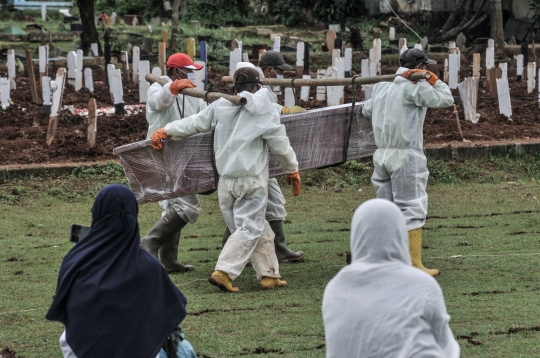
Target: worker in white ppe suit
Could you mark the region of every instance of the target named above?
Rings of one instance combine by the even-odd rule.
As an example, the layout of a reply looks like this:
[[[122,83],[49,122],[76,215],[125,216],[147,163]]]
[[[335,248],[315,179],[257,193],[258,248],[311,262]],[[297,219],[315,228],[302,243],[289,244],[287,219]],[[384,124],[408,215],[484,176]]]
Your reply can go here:
[[[439,274],[438,270],[425,268],[422,263],[422,228],[426,221],[428,200],[426,189],[429,173],[426,165],[427,161],[423,151],[423,126],[427,108],[444,108],[452,105],[454,101],[449,87],[434,74],[425,70],[427,64],[434,64],[436,61],[429,60],[421,50],[409,49],[400,56],[400,67],[396,73],[403,75],[392,82],[382,82],[374,85],[372,98],[364,103],[362,110],[363,116],[372,118],[373,129],[377,149],[373,156],[374,170],[372,181],[377,198],[387,199],[397,204],[404,214],[409,235],[409,245],[413,266],[419,268],[433,276]],[[429,72],[430,79],[413,82],[407,79],[414,72]]]
[[[386,200],[372,199],[362,204],[354,214],[351,227],[351,239],[352,263],[341,270],[326,286],[323,298],[322,306],[327,358],[402,357],[427,358],[458,358],[460,353],[460,348],[453,335],[449,325],[450,318],[447,312],[442,291],[435,279],[412,267],[408,250],[406,224],[403,214],[396,205]]]
[[[286,202],[276,178],[270,178],[268,184],[268,202],[265,217],[275,235],[274,244],[277,257],[280,263],[295,262],[302,261],[305,255],[303,251],[294,252],[288,247],[283,228],[283,223],[287,216],[287,213],[284,206]],[[283,71],[289,71],[295,68],[285,63],[282,55],[278,52],[270,51],[266,51],[260,58],[260,67],[256,67],[249,62],[238,62],[236,69],[247,67],[253,68],[257,70],[261,78],[275,78],[279,76],[283,77]],[[277,103],[277,96],[271,86],[267,86],[263,85],[262,88],[266,88],[270,99],[280,113],[284,114],[305,111],[303,107],[283,107]],[[231,231],[227,228],[223,237],[223,246],[231,235]]]
[[[195,82],[193,71],[201,70],[203,66],[195,64],[187,54],[177,53],[170,56],[167,62],[168,76],[161,76],[170,83],[162,87],[157,81],[149,87],[147,94],[146,116],[149,126],[147,139],[150,139],[152,133],[169,123],[202,111],[207,105],[204,100],[189,96],[184,96],[179,93],[183,87]],[[183,197],[159,201],[159,205],[163,210],[161,218],[141,241],[142,247],[161,261],[167,272],[187,272],[193,270],[193,265],[182,265],[177,259],[179,242],[182,228],[189,223],[194,224],[197,220],[201,210],[198,194],[191,194]]]
[[[238,288],[232,286],[232,281],[240,275],[249,259],[263,288],[273,288],[287,285],[285,281],[280,280],[279,267],[273,242],[274,235],[265,217],[268,193],[269,159],[268,148],[277,157],[286,172],[287,181],[293,185],[293,195],[300,195],[300,179],[295,152],[290,145],[285,128],[280,122],[279,112],[271,102],[266,89],[259,89],[259,73],[253,68],[240,68],[234,73],[235,92],[248,100],[246,106],[236,106],[224,99],[218,100],[202,111],[187,118],[170,123],[152,135],[152,144],[155,150],[161,149],[161,139],[181,139],[198,133],[214,131],[214,138],[216,166],[220,177],[218,185],[218,196],[221,210],[227,225],[232,234],[224,246],[212,275],[209,279],[210,283],[227,292],[238,292]]]

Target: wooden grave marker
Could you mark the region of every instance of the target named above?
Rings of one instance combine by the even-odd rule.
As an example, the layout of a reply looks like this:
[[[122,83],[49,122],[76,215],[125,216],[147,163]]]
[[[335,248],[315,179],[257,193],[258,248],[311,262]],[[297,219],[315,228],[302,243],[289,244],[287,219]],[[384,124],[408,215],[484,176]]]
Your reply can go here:
[[[492,97],[497,97],[497,82],[496,80],[501,78],[502,74],[502,70],[498,67],[493,67],[495,68],[490,69],[489,74],[490,81],[488,81],[488,88]]]
[[[474,53],[473,56],[473,71],[472,76],[475,77],[480,77],[480,69],[481,57],[480,53]]]
[[[498,95],[499,107],[499,113],[504,115],[510,119],[512,112],[509,87],[508,79],[504,79],[496,79],[496,83]]]
[[[301,77],[303,72],[305,50],[304,45],[305,47],[304,42],[298,42],[297,44],[296,59],[296,77]]]
[[[335,44],[335,40],[337,36],[336,32],[333,30],[329,30],[326,34],[326,44],[329,52],[332,52],[334,49]]]
[[[490,81],[489,74],[490,76],[490,69],[494,67],[495,67],[494,50],[495,50],[494,43],[493,39],[489,39],[488,42],[488,46],[486,50],[486,58],[485,62],[486,66],[486,77],[487,81]]]
[[[94,87],[92,69],[90,68],[85,68],[84,71],[85,87],[92,93],[94,92]]]
[[[37,104],[39,101],[37,90],[35,74],[34,73],[34,66],[32,58],[32,54],[31,50],[27,50],[25,51],[26,57],[28,74],[29,76],[30,88],[32,97],[32,101]]]
[[[195,62],[195,39],[193,38],[188,38],[187,41],[187,54],[193,62],[194,60]]]
[[[517,80],[518,82],[523,80],[524,61],[524,57],[523,54],[519,54],[516,56],[517,64],[516,68]]]
[[[161,42],[165,43],[165,48],[168,47],[168,32],[167,30],[163,30],[162,33],[162,40]]]
[[[159,45],[158,57],[159,59],[159,69],[160,67],[162,73],[166,74],[166,48],[167,46],[165,42],[160,42]]]
[[[16,75],[15,56],[14,51],[13,49],[9,49],[7,53],[7,60],[8,76],[8,80],[10,83],[10,89],[12,90],[16,90],[16,80],[15,82]]]
[[[88,125],[87,132],[87,141],[89,148],[93,148],[96,143],[97,127],[97,108],[95,99],[91,98],[88,103],[88,114],[87,121]]]
[[[534,62],[529,62],[527,65],[527,91],[529,94],[533,92],[536,86],[535,80],[536,70],[536,63]]]
[[[48,127],[47,134],[46,143],[49,147],[55,139],[58,127],[58,112],[61,107],[61,103],[66,80],[67,72],[65,68],[59,68],[57,72],[56,78],[52,87],[52,99],[51,110]]]
[[[150,62],[148,61],[140,61],[139,64],[139,103],[145,103],[147,99],[147,92],[150,85],[145,79],[146,74],[150,73]]]
[[[42,79],[42,95],[45,114],[50,115],[51,112],[52,100],[51,78],[48,76],[44,76]],[[35,119],[35,124],[39,125]]]
[[[140,53],[140,49],[138,46],[134,46],[133,48],[132,69],[132,79],[134,83],[139,83],[139,71]]]
[[[326,86],[317,86],[316,91],[316,100],[319,101],[324,101],[326,98]],[[319,69],[317,72],[317,78],[320,79],[325,79],[326,77],[326,70],[324,69]]]
[[[125,80],[128,81],[130,80],[129,71],[129,56],[128,51],[121,51],[121,58],[122,70]]]
[[[382,47],[381,40],[378,38],[377,38],[373,40],[373,49],[374,59],[380,62],[382,58]]]
[[[241,56],[241,52],[239,48],[235,48],[234,50],[230,52],[229,67],[229,76],[233,76],[235,71],[236,71],[236,67],[239,62],[242,62]]]

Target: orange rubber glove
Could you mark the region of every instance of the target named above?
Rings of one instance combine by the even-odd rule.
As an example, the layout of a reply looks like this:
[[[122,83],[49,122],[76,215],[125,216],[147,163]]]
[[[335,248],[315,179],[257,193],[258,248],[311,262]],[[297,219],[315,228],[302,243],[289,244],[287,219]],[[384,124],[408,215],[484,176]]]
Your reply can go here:
[[[406,71],[401,75],[405,78],[411,77],[410,76],[411,74],[416,73],[420,73],[425,72],[429,73],[430,77],[426,81],[432,85],[432,86],[435,85],[436,81],[438,80],[438,76],[436,76],[433,72],[425,70],[417,69],[414,69]],[[418,81],[413,82],[416,84],[417,82]]]
[[[300,195],[301,185],[301,181],[299,171],[294,172],[296,173],[290,174],[286,174],[286,181],[288,185],[292,185],[292,195],[294,196],[298,196]]]
[[[152,133],[151,138],[151,140],[152,146],[154,150],[160,150],[162,149],[162,145],[161,140],[165,140],[168,139],[168,135],[166,133],[164,128],[162,128]]]
[[[193,88],[197,86],[188,79],[182,79],[180,80],[176,80],[171,84],[170,89],[171,93],[174,95],[178,95],[180,91],[181,91],[186,88]]]

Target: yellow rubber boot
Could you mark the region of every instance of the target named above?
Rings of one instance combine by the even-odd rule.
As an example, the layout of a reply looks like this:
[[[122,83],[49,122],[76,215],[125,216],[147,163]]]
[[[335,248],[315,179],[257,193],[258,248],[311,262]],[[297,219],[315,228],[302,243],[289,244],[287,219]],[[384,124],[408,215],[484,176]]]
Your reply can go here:
[[[231,293],[235,293],[239,291],[239,287],[233,287],[232,285],[232,281],[229,276],[224,272],[216,269],[208,280],[212,285],[219,287],[222,291],[226,291]]]
[[[432,276],[435,276],[439,274],[439,271],[436,269],[428,269],[423,266],[422,261],[422,227],[414,230],[408,231],[409,244],[409,248],[410,254],[412,261],[414,267],[418,268]]]
[[[274,278],[263,276],[261,280],[261,285],[263,289],[272,289],[278,287],[282,287],[287,286],[287,282],[283,280],[279,280],[278,278]]]

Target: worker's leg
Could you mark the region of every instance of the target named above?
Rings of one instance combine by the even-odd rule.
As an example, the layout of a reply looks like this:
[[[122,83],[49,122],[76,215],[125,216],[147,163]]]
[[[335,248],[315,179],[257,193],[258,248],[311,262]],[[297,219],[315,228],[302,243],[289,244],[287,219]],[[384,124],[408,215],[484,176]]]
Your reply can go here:
[[[423,266],[422,259],[422,227],[424,226],[427,215],[428,199],[426,189],[429,173],[427,166],[427,161],[422,151],[410,151],[406,163],[400,167],[393,168],[391,175],[394,200],[403,213],[406,221],[409,239],[409,247],[412,261],[414,266],[433,276],[437,275],[439,271],[435,269],[428,269]]]
[[[388,154],[387,150],[377,150],[373,157],[374,171],[371,179],[374,189],[377,198],[393,201],[393,197],[392,186],[390,175],[387,170],[385,165],[385,161]]]
[[[276,255],[279,262],[285,263],[286,262],[296,262],[302,260],[305,255],[303,251],[294,252],[288,247],[283,229],[283,222],[287,215],[287,213],[284,207],[285,203],[285,199],[283,195],[276,179],[274,177],[268,181],[268,202],[265,217],[275,235],[274,242]]]

